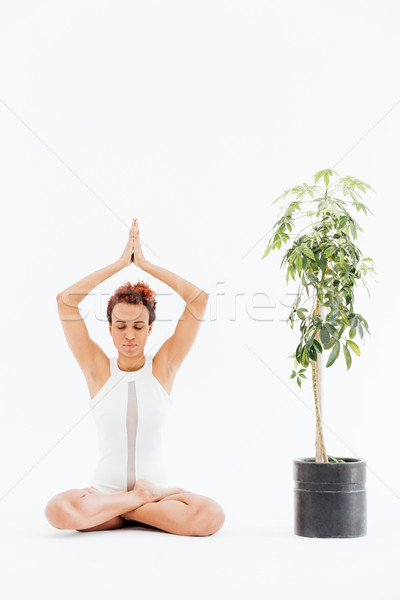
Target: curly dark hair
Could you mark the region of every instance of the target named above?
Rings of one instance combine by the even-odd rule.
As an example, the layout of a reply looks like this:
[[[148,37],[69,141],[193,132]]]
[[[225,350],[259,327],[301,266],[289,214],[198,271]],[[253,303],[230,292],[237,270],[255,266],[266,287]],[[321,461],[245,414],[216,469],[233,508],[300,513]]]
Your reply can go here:
[[[145,281],[139,281],[134,284],[127,282],[115,290],[113,296],[109,299],[107,307],[107,318],[110,325],[112,324],[112,319],[111,315],[114,307],[117,303],[123,302],[127,304],[141,304],[147,307],[149,314],[149,326],[155,321],[155,310],[157,302],[155,298],[155,293]]]

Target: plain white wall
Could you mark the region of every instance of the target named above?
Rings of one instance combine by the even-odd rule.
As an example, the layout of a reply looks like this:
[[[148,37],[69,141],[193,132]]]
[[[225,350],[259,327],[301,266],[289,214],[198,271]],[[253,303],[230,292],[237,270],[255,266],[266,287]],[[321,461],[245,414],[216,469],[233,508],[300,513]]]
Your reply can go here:
[[[297,285],[278,268],[287,245],[260,261],[281,206],[271,202],[285,189],[312,179],[314,172],[328,167],[367,181],[376,190],[365,197],[374,216],[352,212],[364,231],[356,241],[363,254],[375,259],[379,285],[369,278],[370,299],[362,285],[357,286],[355,309],[367,319],[371,332],[347,373],[342,355],[324,374],[323,412],[327,453],[337,456],[358,456],[368,459],[369,500],[397,508],[400,491],[398,460],[399,395],[397,389],[398,353],[397,278],[399,198],[397,175],[400,110],[398,10],[397,2],[345,1],[175,1],[117,2],[2,2],[0,29],[1,76],[0,115],[2,289],[1,298],[1,382],[2,388],[0,509],[21,515],[21,508],[37,516],[51,496],[66,489],[87,486],[97,460],[97,443],[86,382],[64,338],[55,299],[57,293],[86,275],[116,260],[125,246],[131,219],[138,216],[145,258],[184,277],[209,292],[210,301],[198,338],[177,376],[173,389],[174,407],[167,439],[172,484],[217,498],[231,518],[246,521],[250,503],[264,507],[264,519],[292,523],[293,457],[313,456],[315,423],[310,373],[301,391],[290,376],[299,333],[285,324]],[[146,350],[153,354],[173,330],[184,307],[182,299],[163,284],[132,265],[97,287],[82,304],[91,336],[110,355],[115,354],[105,315],[107,299],[122,282],[145,279],[159,293],[156,324]]]

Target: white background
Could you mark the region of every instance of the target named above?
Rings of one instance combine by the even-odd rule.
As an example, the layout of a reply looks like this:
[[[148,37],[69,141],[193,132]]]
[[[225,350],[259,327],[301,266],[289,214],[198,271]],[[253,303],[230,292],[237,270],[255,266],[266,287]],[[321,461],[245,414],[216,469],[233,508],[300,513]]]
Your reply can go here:
[[[76,577],[56,592],[70,598],[75,586],[101,595],[113,591],[145,590],[151,578],[150,598],[174,589],[176,597],[250,593],[254,598],[313,597],[323,588],[324,597],[350,597],[356,588],[363,598],[399,597],[391,570],[398,552],[400,481],[398,463],[398,262],[400,86],[398,76],[400,10],[396,1],[221,1],[1,1],[0,6],[1,245],[2,265],[1,379],[2,389],[0,506],[8,559],[6,584],[16,597],[40,584],[43,596],[51,598],[66,570]],[[218,533],[204,540],[131,531],[121,546],[122,531],[83,534],[53,530],[43,514],[45,503],[59,491],[87,486],[97,459],[97,443],[85,379],[65,340],[57,311],[56,294],[90,273],[117,260],[124,249],[132,217],[138,217],[145,257],[206,290],[211,297],[199,335],[175,380],[167,450],[171,484],[217,499],[226,512],[226,523]],[[293,458],[313,455],[315,423],[310,369],[301,391],[290,375],[300,331],[285,324],[297,286],[279,266],[287,245],[260,261],[281,206],[271,202],[287,188],[313,180],[313,173],[326,168],[363,179],[375,189],[364,198],[374,216],[350,210],[363,230],[356,242],[363,254],[375,259],[378,284],[368,277],[369,296],[362,284],[357,285],[355,309],[367,319],[372,334],[359,343],[361,355],[347,372],[342,355],[323,375],[323,414],[327,452],[332,455],[367,459],[368,536],[351,540],[305,540],[293,535]],[[157,319],[145,350],[153,355],[174,329],[185,305],[181,298],[161,282],[132,265],[95,288],[81,304],[90,335],[110,356],[117,353],[107,329],[106,303],[118,285],[143,279],[158,292]],[[129,570],[137,552],[145,552],[140,574]],[[165,555],[179,557],[179,571],[166,567]],[[98,557],[91,577],[84,568],[88,555]],[[341,573],[326,590],[323,586],[332,576],[332,563]],[[56,547],[57,567],[45,568]],[[18,568],[26,569],[27,578],[13,580]],[[113,566],[107,546],[113,542]]]

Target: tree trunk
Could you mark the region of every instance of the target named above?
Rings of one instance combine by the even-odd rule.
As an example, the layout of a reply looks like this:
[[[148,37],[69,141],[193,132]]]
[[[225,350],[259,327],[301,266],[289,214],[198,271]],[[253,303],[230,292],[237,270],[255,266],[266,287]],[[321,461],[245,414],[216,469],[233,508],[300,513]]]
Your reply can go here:
[[[313,387],[316,416],[316,441],[315,462],[328,462],[328,459],[325,447],[322,428],[322,373],[323,369],[322,354],[318,352],[316,361],[311,360]],[[323,318],[323,307],[321,304],[319,299],[317,297],[316,306],[312,316],[319,315]],[[319,329],[314,339],[320,342]]]

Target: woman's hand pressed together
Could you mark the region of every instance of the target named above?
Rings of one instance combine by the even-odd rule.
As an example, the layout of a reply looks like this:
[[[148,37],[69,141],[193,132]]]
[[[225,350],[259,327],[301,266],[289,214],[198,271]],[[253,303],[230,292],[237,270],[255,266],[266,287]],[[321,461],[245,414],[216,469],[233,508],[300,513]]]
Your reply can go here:
[[[143,254],[142,247],[141,249],[140,234],[138,224],[138,219],[134,218],[131,225],[129,233],[128,241],[124,250],[119,260],[123,267],[133,264],[141,268],[145,265],[146,261]]]

